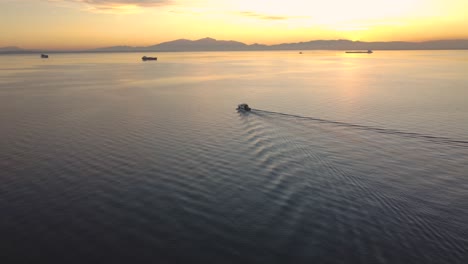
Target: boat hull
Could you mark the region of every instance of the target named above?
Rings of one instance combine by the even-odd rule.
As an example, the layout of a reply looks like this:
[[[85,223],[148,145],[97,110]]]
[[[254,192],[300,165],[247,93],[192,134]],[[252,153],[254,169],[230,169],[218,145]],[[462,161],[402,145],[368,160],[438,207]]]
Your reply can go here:
[[[156,61],[157,59],[157,57],[147,57],[146,56],[142,57],[142,60],[145,61]]]
[[[357,53],[366,54],[370,54],[374,52],[371,51],[347,51],[344,53]]]

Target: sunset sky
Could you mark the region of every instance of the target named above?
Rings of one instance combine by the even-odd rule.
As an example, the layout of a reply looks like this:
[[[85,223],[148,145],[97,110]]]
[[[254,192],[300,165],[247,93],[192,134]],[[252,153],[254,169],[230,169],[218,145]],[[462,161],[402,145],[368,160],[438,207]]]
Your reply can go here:
[[[181,38],[196,39],[207,37],[226,40],[235,40],[250,44],[256,43],[269,44],[327,39],[345,39],[367,41],[390,41],[394,40],[415,41],[442,39],[468,39],[468,0],[274,0],[104,0],[0,0],[0,46],[17,46],[22,48],[53,49],[81,49],[120,45],[143,46]]]

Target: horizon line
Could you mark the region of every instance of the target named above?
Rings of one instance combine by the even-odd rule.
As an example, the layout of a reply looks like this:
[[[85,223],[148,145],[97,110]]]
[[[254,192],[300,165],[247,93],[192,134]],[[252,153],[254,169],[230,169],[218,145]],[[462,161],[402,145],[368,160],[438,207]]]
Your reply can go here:
[[[185,40],[184,41],[196,42],[209,39],[218,42],[234,42],[243,44],[247,47],[258,46],[262,46],[267,48],[271,48],[276,46],[302,44],[313,42],[328,41],[345,41],[355,43],[378,43],[385,44],[396,43],[417,44],[421,44],[435,42],[468,41],[468,38],[440,39],[417,41],[404,41],[400,40],[382,41],[369,41],[353,40],[341,38],[335,39],[318,39],[293,42],[285,42],[273,44],[264,44],[256,42],[249,44],[240,41],[229,39],[217,39],[210,37],[203,37],[205,38],[195,39],[180,38],[176,39],[143,46],[135,46],[120,44],[109,46],[105,46],[89,48],[63,48],[65,49],[57,48],[22,48],[21,46],[9,45],[0,47],[0,54],[5,53],[14,53],[16,52],[21,53],[46,52],[56,53],[79,52],[113,52],[111,51],[101,51],[102,49],[119,48],[130,48],[139,49],[150,48],[162,44]],[[420,50],[444,50],[442,49],[425,49],[421,48]],[[468,46],[463,48],[457,48],[461,50],[468,49]],[[323,50],[342,50],[340,49],[320,49]],[[139,51],[123,51],[126,52],[141,52]],[[373,49],[376,50],[386,50],[384,49]],[[165,51],[157,51],[161,53]],[[321,50],[319,49],[311,49],[314,50]],[[394,50],[399,50],[397,49],[391,49]],[[407,49],[399,49],[403,50]]]

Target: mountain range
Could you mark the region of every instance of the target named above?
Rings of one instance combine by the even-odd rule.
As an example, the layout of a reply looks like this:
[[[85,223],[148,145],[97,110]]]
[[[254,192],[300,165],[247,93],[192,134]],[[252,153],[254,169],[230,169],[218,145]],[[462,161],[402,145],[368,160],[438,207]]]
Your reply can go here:
[[[405,42],[401,41],[385,42],[367,42],[344,40],[316,40],[305,42],[287,43],[272,45],[256,44],[248,45],[244,43],[236,41],[217,40],[212,38],[202,38],[204,39],[194,40],[181,39],[148,46],[135,47],[131,46],[116,46],[85,50],[55,51],[52,50],[40,52],[171,52],[194,51],[246,51],[269,50],[369,50],[441,50],[468,49],[468,40],[464,39],[458,40],[441,40],[421,42]],[[5,47],[0,49],[0,53],[35,53],[40,50],[28,50],[15,47]]]

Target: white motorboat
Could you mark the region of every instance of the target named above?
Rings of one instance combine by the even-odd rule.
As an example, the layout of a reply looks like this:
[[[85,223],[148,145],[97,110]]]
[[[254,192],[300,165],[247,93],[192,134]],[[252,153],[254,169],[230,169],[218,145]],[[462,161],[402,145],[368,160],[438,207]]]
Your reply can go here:
[[[238,111],[251,111],[251,108],[247,105],[249,104],[243,103],[241,104],[239,104],[237,108]]]

